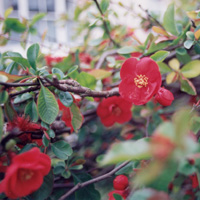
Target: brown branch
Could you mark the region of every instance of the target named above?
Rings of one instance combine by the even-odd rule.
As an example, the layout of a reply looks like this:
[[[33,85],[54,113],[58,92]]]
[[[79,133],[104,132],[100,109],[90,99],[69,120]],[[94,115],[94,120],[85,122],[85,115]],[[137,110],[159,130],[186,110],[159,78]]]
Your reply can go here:
[[[99,4],[97,0],[93,0],[95,3],[101,15],[102,20],[106,33],[110,39],[113,44],[117,47],[121,46],[120,45],[114,41],[114,40],[110,34],[110,32],[106,22],[104,18],[104,15]]]
[[[38,90],[40,87],[38,86],[34,87],[31,87],[24,90],[18,91],[20,92],[11,93],[10,96],[11,98],[21,94],[25,94],[24,93]]]
[[[90,184],[92,184],[103,180],[109,178],[119,170],[125,166],[130,162],[128,161],[127,161],[123,163],[122,164],[115,168],[111,171],[106,174],[103,175],[98,177],[82,183],[79,183],[76,185],[70,190],[65,194],[59,198],[59,200],[63,200],[70,196],[72,194],[77,190],[86,186]]]
[[[0,80],[0,85],[3,85],[7,87],[15,87],[28,86],[32,86],[39,85],[39,83],[13,83],[1,82]]]

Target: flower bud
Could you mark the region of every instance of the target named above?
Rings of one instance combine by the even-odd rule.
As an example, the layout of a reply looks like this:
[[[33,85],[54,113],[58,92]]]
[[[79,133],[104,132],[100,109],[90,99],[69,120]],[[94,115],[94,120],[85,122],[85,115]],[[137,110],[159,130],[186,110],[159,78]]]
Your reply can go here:
[[[163,88],[160,88],[155,96],[155,98],[158,102],[159,103],[164,106],[170,106],[172,102],[174,99],[174,97],[172,93],[168,90],[162,87]]]

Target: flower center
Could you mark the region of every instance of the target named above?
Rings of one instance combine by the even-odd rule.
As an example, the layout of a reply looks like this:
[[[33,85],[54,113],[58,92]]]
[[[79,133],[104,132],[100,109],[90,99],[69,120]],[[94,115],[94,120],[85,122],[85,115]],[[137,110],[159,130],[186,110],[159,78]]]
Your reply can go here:
[[[112,104],[110,107],[110,111],[116,116],[120,116],[121,114],[121,109],[116,105]]]
[[[20,169],[19,174],[19,176],[22,181],[26,181],[29,180],[33,177],[34,173],[32,170],[26,169]]]
[[[135,85],[139,88],[146,87],[148,84],[148,77],[147,77],[144,75],[137,75],[136,79],[135,77],[134,79]]]

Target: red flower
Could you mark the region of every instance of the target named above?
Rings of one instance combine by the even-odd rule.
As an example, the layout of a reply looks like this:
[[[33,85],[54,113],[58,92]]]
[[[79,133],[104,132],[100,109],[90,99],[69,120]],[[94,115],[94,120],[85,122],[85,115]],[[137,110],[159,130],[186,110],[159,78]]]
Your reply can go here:
[[[45,56],[46,64],[51,67],[53,67],[51,66],[55,63],[58,63],[63,61],[64,57],[52,57],[51,55],[47,55]]]
[[[113,181],[113,186],[115,190],[124,190],[128,187],[129,183],[127,176],[123,175],[118,175]]]
[[[116,122],[120,123],[121,124],[130,120],[132,116],[131,110],[132,104],[124,100],[123,98],[114,96],[107,99],[104,99],[99,105],[97,109],[97,114],[100,118],[102,123],[107,127],[111,126]]]
[[[22,117],[17,116],[13,121],[8,122],[7,127],[7,131],[10,131],[14,129],[14,128],[18,128],[21,131],[37,131],[44,130],[44,128],[40,125],[37,124],[29,121],[28,118]]]
[[[128,195],[128,193],[126,191],[122,190],[114,190],[108,193],[109,199],[110,200],[115,200],[114,196],[113,195],[113,194],[117,194],[121,196],[122,196],[123,200],[124,198],[125,200]]]
[[[49,157],[45,154],[40,152],[41,151],[37,148],[35,147],[30,150],[24,153],[18,155],[13,158],[12,161],[11,165],[7,168],[6,172],[5,177],[1,183],[0,184],[0,193],[5,192],[6,196],[12,199],[15,199],[26,196],[39,189],[43,182],[43,178],[48,174],[51,168],[51,161]]]
[[[79,58],[81,63],[86,63],[84,64],[90,65],[90,64],[92,60],[92,56],[91,58],[90,54],[84,52],[80,52],[82,53],[79,53]]]
[[[139,61],[135,58],[130,58],[126,60],[123,64],[121,69],[120,74],[122,80],[119,86],[119,92],[120,94],[124,99],[133,103],[136,105],[141,105],[147,103],[158,91],[161,85],[161,74],[160,74],[158,66],[155,61],[154,62],[151,58],[145,57],[147,58],[143,58]]]
[[[172,102],[174,99],[174,97],[172,93],[168,90],[162,87],[162,88],[159,89],[157,94],[155,96],[155,100],[156,98],[157,102],[164,106],[170,106]]]

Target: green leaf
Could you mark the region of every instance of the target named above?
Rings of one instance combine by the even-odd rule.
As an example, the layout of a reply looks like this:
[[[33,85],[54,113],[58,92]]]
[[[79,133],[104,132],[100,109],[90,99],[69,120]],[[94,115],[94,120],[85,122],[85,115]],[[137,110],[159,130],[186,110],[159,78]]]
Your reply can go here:
[[[10,30],[21,33],[25,31],[26,30],[26,26],[19,21],[18,19],[14,18],[6,18],[4,22],[6,26],[6,30],[10,31],[8,30]]]
[[[37,43],[32,45],[28,48],[27,53],[27,55],[28,61],[33,69],[36,70],[36,62],[39,52],[39,46]]]
[[[194,78],[200,75],[200,60],[194,60],[190,62],[189,62],[181,68],[181,71],[184,76],[184,77],[189,78]]]
[[[112,72],[102,69],[94,69],[89,72],[90,74],[90,75],[94,76],[97,80],[101,80],[105,78],[110,77],[112,74]]]
[[[65,76],[63,72],[58,68],[52,68],[52,73],[55,74],[59,74],[59,75],[62,80],[64,76]]]
[[[78,132],[78,128],[79,130],[83,122],[83,117],[78,106],[74,103],[73,103],[70,108],[73,116],[72,118],[72,122],[71,122],[75,132]]]
[[[42,186],[36,191],[27,197],[28,199],[29,200],[43,200],[47,199],[50,195],[53,189],[54,177],[52,170],[51,170],[48,175],[45,176],[43,182]]]
[[[189,55],[184,47],[179,47],[181,48],[177,48],[176,51],[176,56],[181,63],[185,64],[191,61],[191,59],[190,55]]]
[[[113,196],[115,199],[116,200],[123,200],[122,196],[118,194],[113,194]]]
[[[85,72],[82,72],[78,75],[77,80],[81,85],[82,86],[87,87],[93,90],[94,88],[95,90],[96,85],[96,81],[95,77]]]
[[[178,34],[178,33],[175,22],[174,15],[174,5],[173,3],[169,5],[165,13],[164,12],[163,24],[165,29],[172,34],[177,36]]]
[[[51,147],[53,152],[57,157],[61,159],[65,160],[69,159],[67,158],[72,155],[73,151],[70,145],[66,142],[62,140],[51,144]]]
[[[187,160],[182,160],[179,165],[178,170],[178,172],[187,176],[192,174],[196,172],[196,167],[195,166],[190,164]]]
[[[67,106],[65,107],[70,107],[71,106],[73,102],[73,98],[71,94],[68,92],[59,92],[58,96],[63,105]]]
[[[42,139],[43,145],[46,147],[48,147],[50,143],[50,142],[45,135],[46,134],[43,134]]]
[[[187,40],[184,42],[184,46],[186,49],[190,49],[194,43],[195,42],[191,40]]]
[[[55,138],[55,133],[52,129],[48,129],[50,130],[47,130],[48,135],[52,138]]]
[[[107,10],[109,6],[109,0],[102,0],[100,4],[100,7],[103,13],[105,13],[106,9]]]
[[[76,71],[77,71],[78,67],[78,65],[76,65],[72,67],[68,70],[67,77],[69,76]]]
[[[5,90],[4,90],[0,92],[0,104],[4,104],[8,99],[8,95],[9,96],[7,91]]]
[[[14,68],[17,67],[17,63],[15,62],[11,62],[6,68],[5,72],[11,74]]]
[[[128,160],[136,160],[147,159],[151,157],[151,155],[149,151],[149,144],[146,139],[139,139],[141,140],[133,141],[127,141],[114,144],[111,147],[104,157],[104,158],[100,164],[102,165],[115,164],[119,162],[125,161]]]
[[[155,192],[151,189],[145,188],[146,189],[142,189],[134,192],[132,196],[131,195],[130,200],[148,200],[154,193]]]
[[[180,79],[181,85],[181,89],[180,87],[181,91],[188,93],[190,95],[196,95],[197,94],[196,89],[193,84],[193,83],[183,76],[181,76]]]
[[[128,54],[134,52],[135,50],[133,46],[125,46],[117,50],[117,53],[122,54]]]
[[[158,62],[159,69],[161,74],[163,74],[171,72],[172,70],[168,65],[162,62]]]
[[[75,199],[80,200],[99,200],[101,199],[100,194],[96,189],[95,190],[94,184],[91,184],[83,188],[81,188],[75,192]],[[74,178],[75,185],[79,183],[80,183],[90,180],[92,178],[89,174],[85,173],[75,173],[77,174],[73,174],[73,178]]]
[[[4,105],[4,109],[6,116],[7,117],[9,121],[11,121],[15,120],[15,118],[17,115],[16,111],[14,109],[12,104],[11,103],[10,99],[8,99],[6,103]]]
[[[30,26],[31,27],[32,26],[37,22],[44,17],[45,17],[46,14],[44,13],[39,13],[35,15],[34,15],[31,21]]]
[[[22,57],[13,57],[7,56],[9,57],[5,57],[5,59],[10,59],[17,63],[25,69],[28,67],[29,68],[30,68],[30,64],[29,64],[28,60]]]
[[[97,39],[96,39],[89,41],[88,45],[92,46],[96,46],[100,44],[103,40],[103,38],[99,38]]]
[[[37,108],[36,104],[34,100],[33,100],[27,104],[25,108],[25,111],[24,112],[26,116],[28,115],[30,117],[31,121],[36,122],[38,121],[38,115]]]
[[[159,51],[153,54],[151,57],[154,61],[159,62],[160,60],[160,62],[164,61],[164,59],[168,56],[170,52],[168,51],[160,50],[162,51]]]
[[[0,108],[0,141],[1,141],[3,134],[4,118],[3,112],[1,106]]]
[[[41,84],[41,89],[40,89],[37,102],[38,112],[41,119],[43,121],[48,124],[52,124],[56,118],[58,114],[59,110],[57,102],[54,95],[53,94],[50,90],[42,85]]]

